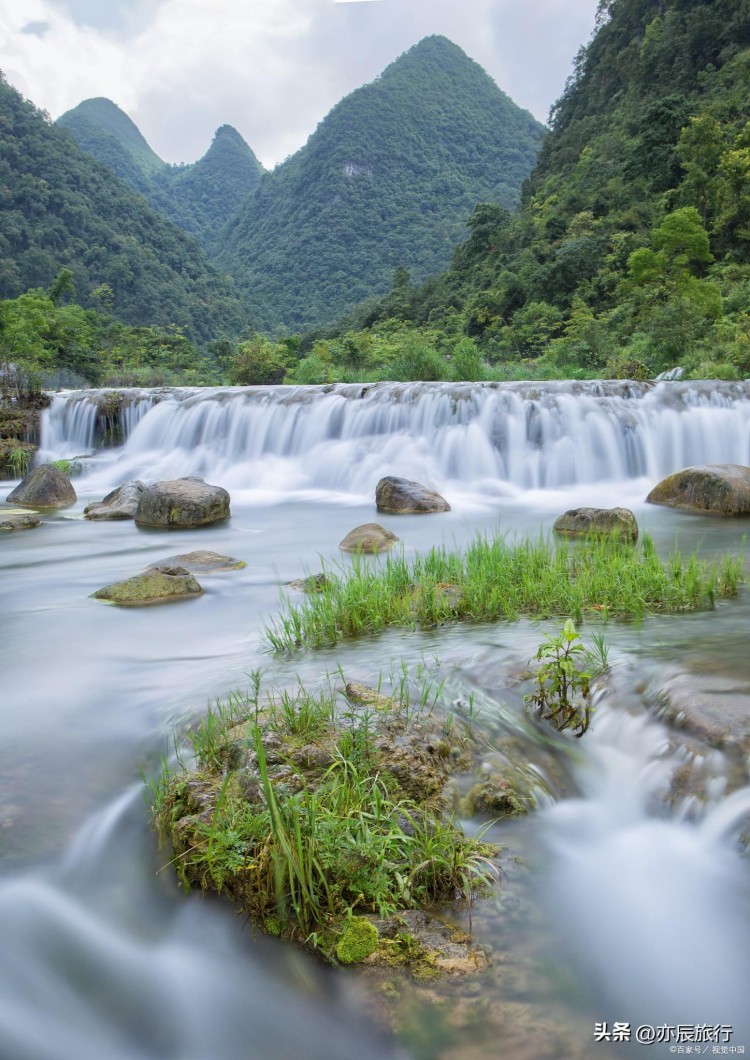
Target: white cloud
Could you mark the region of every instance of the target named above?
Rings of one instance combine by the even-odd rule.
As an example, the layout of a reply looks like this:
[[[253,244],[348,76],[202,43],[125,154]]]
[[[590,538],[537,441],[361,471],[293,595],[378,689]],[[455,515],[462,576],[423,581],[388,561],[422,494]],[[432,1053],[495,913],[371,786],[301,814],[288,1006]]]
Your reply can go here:
[[[216,128],[225,122],[236,126],[265,164],[273,164],[297,149],[339,98],[378,74],[392,60],[426,34],[439,33],[451,38],[487,69],[506,93],[543,120],[563,86],[577,47],[589,38],[597,0],[422,0],[122,0],[106,19],[100,5],[84,0],[23,0],[23,4],[0,5],[0,51],[7,79],[55,117],[90,96],[107,96],[133,118],[158,154],[170,161],[191,161],[205,151]],[[44,34],[23,33],[25,25],[47,23]]]

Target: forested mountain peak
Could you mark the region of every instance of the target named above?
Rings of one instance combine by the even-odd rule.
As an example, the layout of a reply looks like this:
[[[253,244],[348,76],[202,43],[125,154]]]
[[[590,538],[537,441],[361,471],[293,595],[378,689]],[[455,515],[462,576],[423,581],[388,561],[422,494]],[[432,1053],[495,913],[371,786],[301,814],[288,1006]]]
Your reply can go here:
[[[82,148],[112,167],[120,175],[127,180],[129,176],[128,172],[119,172],[117,144],[146,177],[153,175],[165,167],[166,163],[153,151],[135,124],[123,110],[108,98],[98,97],[82,101],[78,106],[64,113],[58,120],[58,124],[69,130]],[[116,144],[109,142],[110,137]]]
[[[239,133],[230,125],[221,126],[204,156],[193,164],[175,166],[166,164],[155,154],[131,119],[110,100],[98,98],[84,101],[58,119],[58,123],[72,134],[82,149],[104,164],[148,199],[152,206],[198,239],[205,249],[209,248],[223,226],[257,185],[263,170],[255,155]]]
[[[335,106],[300,151],[263,178],[257,192],[224,232],[219,260],[245,290],[259,322],[265,326],[295,328],[325,321],[360,299],[386,290],[396,267],[405,265],[417,279],[444,269],[464,232],[466,220],[477,200],[494,201],[511,208],[518,201],[521,184],[532,168],[544,129],[529,113],[517,107],[464,51],[443,37],[428,37],[397,59],[373,82],[354,91]]]

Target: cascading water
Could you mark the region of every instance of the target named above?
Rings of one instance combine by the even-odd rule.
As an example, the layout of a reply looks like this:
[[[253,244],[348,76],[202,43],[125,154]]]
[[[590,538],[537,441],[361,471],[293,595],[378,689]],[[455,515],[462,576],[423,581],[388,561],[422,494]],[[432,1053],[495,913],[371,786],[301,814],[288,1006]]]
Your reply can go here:
[[[750,384],[684,383],[597,383],[524,384],[388,384],[161,391],[155,404],[145,392],[135,392],[125,407],[124,449],[116,454],[116,473],[121,477],[158,479],[197,474],[235,490],[252,490],[280,496],[311,491],[370,495],[380,476],[394,473],[437,484],[451,492],[546,490],[660,477],[693,463],[750,462]],[[80,392],[56,396],[42,426],[44,456],[70,456],[93,450],[98,396]],[[105,454],[99,459],[105,479],[113,480],[115,469]]]
[[[375,519],[373,490],[380,475],[395,474],[424,481],[448,495],[453,511],[433,516],[379,516],[409,551],[466,542],[479,532],[537,532],[572,503],[628,503],[662,552],[672,547],[740,550],[746,522],[689,516],[644,504],[645,493],[663,475],[694,462],[750,463],[750,384],[662,383],[426,384],[128,392],[82,392],[56,395],[43,423],[45,456],[84,457],[85,473],[74,480],[79,502],[30,532],[5,535],[0,553],[0,611],[4,619],[3,706],[0,715],[0,822],[4,875],[0,882],[0,1059],[13,1060],[227,1060],[268,1057],[517,1056],[524,1060],[600,1060],[613,1054],[593,1039],[595,1022],[734,1024],[733,1044],[750,1050],[746,1013],[750,872],[735,846],[749,809],[746,760],[704,748],[705,793],[674,801],[664,796],[676,772],[691,758],[682,733],[654,717],[652,692],[676,669],[691,681],[715,673],[740,705],[750,696],[750,593],[703,614],[654,617],[637,626],[612,622],[603,629],[617,662],[611,686],[582,741],[543,737],[569,778],[554,802],[514,825],[494,825],[488,837],[521,848],[540,887],[501,880],[496,900],[474,909],[473,924],[498,954],[493,968],[460,996],[467,1023],[453,1038],[434,1009],[409,1014],[406,1048],[385,1039],[354,1013],[351,976],[323,973],[304,957],[260,938],[216,904],[178,893],[166,852],[156,852],[137,775],[153,770],[175,731],[202,715],[207,701],[246,684],[249,671],[262,666],[268,683],[315,682],[339,665],[356,679],[429,664],[450,675],[461,696],[481,687],[484,716],[531,741],[515,678],[558,622],[418,630],[343,644],[339,650],[278,660],[268,655],[260,632],[277,611],[283,583],[342,558],[335,545],[354,525]],[[199,473],[232,493],[232,519],[201,531],[141,531],[131,523],[90,523],[81,518],[83,506],[129,478],[160,479]],[[170,607],[124,610],[89,599],[94,589],[166,557],[200,547],[245,559],[245,569],[202,576],[203,597]],[[510,932],[513,904],[533,899],[534,911]],[[656,1057],[674,1042],[647,1048]],[[537,909],[548,910],[542,932]]]

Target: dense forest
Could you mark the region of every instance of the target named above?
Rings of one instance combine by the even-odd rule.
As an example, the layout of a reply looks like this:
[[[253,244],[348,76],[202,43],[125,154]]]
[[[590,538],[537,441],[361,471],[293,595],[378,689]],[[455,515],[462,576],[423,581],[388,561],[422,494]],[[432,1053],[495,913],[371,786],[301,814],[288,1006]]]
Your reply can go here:
[[[517,204],[522,183],[532,168],[544,129],[528,112],[517,107],[480,67],[444,37],[428,37],[390,65],[376,81],[353,92],[333,109],[302,149],[262,180],[257,192],[225,230],[216,263],[233,276],[248,300],[251,318],[260,328],[287,331],[322,323],[366,297],[387,291],[394,268],[403,265],[420,280],[445,268],[457,243],[464,237],[466,220],[477,200],[492,200],[512,209]]]
[[[428,38],[388,68],[379,80],[342,100],[298,154],[262,180],[249,205],[223,234],[223,266],[237,271],[248,323],[230,286],[206,269],[197,247],[72,144],[4,83],[0,188],[7,199],[0,237],[0,293],[13,301],[10,316],[23,312],[21,296],[48,301],[61,267],[69,267],[97,352],[88,357],[45,340],[44,370],[56,359],[95,382],[118,374],[145,379],[151,362],[158,377],[182,378],[193,363],[194,378],[242,383],[398,379],[497,379],[602,376],[646,378],[677,366],[692,377],[740,378],[750,375],[750,4],[733,0],[601,0],[595,34],[577,55],[571,77],[555,107],[536,167],[524,184],[520,208],[514,209],[512,184],[521,178],[538,132],[473,62],[443,38]],[[114,359],[100,334],[111,334],[116,321],[213,345],[190,363],[184,344],[177,360],[142,342],[140,352]],[[159,171],[134,125],[116,137],[140,172]],[[363,269],[381,278],[386,294],[365,298],[330,322],[341,303],[365,294]],[[468,219],[468,237],[455,248],[447,272],[433,266],[461,229],[461,210]],[[441,190],[461,204],[452,222],[432,211]],[[209,154],[233,148],[232,130],[221,130]],[[473,172],[482,193],[450,167],[464,150],[461,173]],[[74,312],[67,293],[51,315]],[[425,178],[429,194],[417,194],[415,176]]]
[[[551,127],[516,216],[494,204],[479,204],[470,219],[470,238],[457,249],[449,272],[418,287],[400,270],[386,299],[366,305],[330,329],[306,336],[300,348],[314,352],[293,374],[311,381],[360,375],[377,377],[395,345],[396,370],[422,370],[426,378],[503,378],[592,375],[645,377],[679,365],[692,376],[735,378],[750,374],[750,6],[733,0],[601,0],[594,38],[579,51],[566,89],[551,113]]]
[[[47,117],[4,81],[0,81],[0,298],[12,299],[32,288],[48,289],[63,267],[71,271],[78,297],[85,306],[109,308],[117,318],[132,325],[182,328],[194,340],[206,342],[225,333],[237,334],[245,323],[245,313],[232,285],[209,266],[197,242],[150,207],[106,167],[82,152],[68,133],[51,125]]]
[[[225,124],[219,128],[209,149],[203,157],[193,164],[174,166],[164,163],[151,148],[130,118],[112,102],[102,97],[85,101],[61,116],[55,124],[68,130],[82,149],[106,165],[147,199],[150,205],[195,237],[206,251],[210,251],[220,230],[232,217],[259,183],[263,170],[253,152],[233,127]]]

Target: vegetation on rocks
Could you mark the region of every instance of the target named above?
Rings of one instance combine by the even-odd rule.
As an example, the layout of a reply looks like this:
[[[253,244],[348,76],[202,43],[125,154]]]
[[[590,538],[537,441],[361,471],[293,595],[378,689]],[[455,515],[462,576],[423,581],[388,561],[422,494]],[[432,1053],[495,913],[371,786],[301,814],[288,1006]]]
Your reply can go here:
[[[275,651],[334,644],[343,638],[376,633],[390,626],[415,627],[458,621],[478,622],[516,619],[520,614],[572,616],[578,622],[587,612],[606,617],[641,617],[649,613],[683,611],[712,606],[715,596],[733,596],[742,578],[743,559],[728,555],[717,563],[709,563],[693,555],[684,558],[677,550],[662,562],[650,538],[645,536],[640,547],[605,537],[579,548],[556,544],[542,537],[510,544],[502,537],[479,537],[461,552],[437,548],[411,557],[388,555],[384,563],[374,566],[361,557],[350,569],[326,572],[327,578],[320,591],[300,601],[286,601],[279,616],[266,629],[267,640]]]
[[[190,737],[197,760],[186,768],[167,769],[153,787],[155,820],[162,834],[172,840],[174,865],[183,883],[231,896],[242,911],[267,932],[317,948],[326,958],[352,964],[381,947],[394,957],[387,936],[399,911],[424,907],[438,900],[471,896],[491,880],[493,850],[479,839],[467,838],[446,814],[441,793],[451,772],[471,766],[473,744],[467,733],[440,725],[410,701],[406,688],[392,698],[375,693],[377,706],[364,705],[360,686],[347,686],[348,698],[330,688],[314,693],[302,688],[261,698],[261,675],[255,672],[253,693],[217,704]]]

